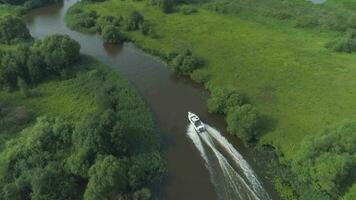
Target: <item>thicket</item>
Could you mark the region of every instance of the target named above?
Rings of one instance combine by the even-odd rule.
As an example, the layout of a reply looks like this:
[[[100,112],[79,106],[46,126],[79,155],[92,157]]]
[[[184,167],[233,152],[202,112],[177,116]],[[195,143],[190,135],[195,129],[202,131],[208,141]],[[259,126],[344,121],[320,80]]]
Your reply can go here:
[[[277,177],[276,182],[277,188],[283,184],[282,196],[288,199],[313,200],[317,199],[330,200],[338,199],[343,200],[348,200],[355,199],[356,191],[355,183],[356,181],[355,171],[356,161],[356,123],[353,121],[344,121],[324,130],[322,133],[305,137],[298,152],[296,159],[292,161],[281,161],[285,164],[276,163],[272,163],[271,168],[275,176]],[[286,191],[286,187],[291,189]]]
[[[15,133],[22,129],[31,119],[31,118],[30,114],[26,108],[22,106],[18,107],[10,106],[10,105],[0,101],[0,134],[5,133]]]
[[[11,44],[30,40],[32,38],[26,26],[22,20],[19,16],[10,15],[6,15],[2,17],[0,17],[0,43],[7,44]]]
[[[97,88],[96,101],[100,105],[97,111],[85,117],[78,123],[71,123],[65,119],[40,117],[33,127],[24,130],[22,137],[12,141],[1,155],[5,159],[2,166],[5,170],[0,177],[0,199],[83,199],[131,199],[135,198],[149,199],[151,195],[148,185],[165,172],[164,162],[159,153],[159,143],[158,136],[152,121],[149,117],[149,113],[144,104],[139,98],[136,92],[129,88],[125,81],[119,80],[108,70],[98,69],[90,72],[91,80]]]
[[[126,32],[136,31],[140,31],[143,35],[149,35],[152,33],[152,29],[150,25],[138,11],[134,11],[127,16],[123,17],[124,16],[115,17],[117,16],[107,15],[100,16],[94,11],[84,11],[80,8],[80,4],[71,7],[69,11],[71,17],[67,21],[69,27],[75,30],[92,33],[96,32],[100,33],[104,40],[104,42],[111,43],[120,43],[129,40]]]
[[[203,60],[194,55],[190,49],[186,49],[178,53],[172,53],[168,54],[165,58],[176,74],[181,75],[189,75],[194,71],[199,68],[203,66]]]
[[[80,53],[79,54],[80,47],[77,42],[64,35],[53,35],[37,41],[32,45],[28,44],[20,45],[13,50],[9,50],[0,52],[0,88],[6,88],[13,89],[18,87],[18,78],[22,79],[27,84],[36,84],[49,76],[60,76],[64,71],[69,70],[70,66],[79,59]]]
[[[344,37],[344,38],[333,41],[326,44],[326,47],[330,49],[338,52],[342,52],[351,53],[356,51],[356,31],[355,29],[351,29],[347,31]]]
[[[227,124],[227,128],[228,132],[232,134],[237,136],[243,140],[246,145],[253,141],[257,139],[260,122],[260,117],[258,111],[251,105],[246,103],[244,96],[240,94],[240,93],[233,89],[220,88],[216,88],[211,91],[211,96],[208,101],[208,109],[210,113],[220,114],[226,117]]]

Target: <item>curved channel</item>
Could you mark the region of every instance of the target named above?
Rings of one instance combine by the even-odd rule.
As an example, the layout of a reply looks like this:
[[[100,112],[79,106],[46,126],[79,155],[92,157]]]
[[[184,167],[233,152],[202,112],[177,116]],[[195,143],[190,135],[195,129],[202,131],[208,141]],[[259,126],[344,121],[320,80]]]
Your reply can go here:
[[[37,38],[41,38],[54,33],[66,34],[80,43],[82,53],[87,54],[93,57],[117,70],[137,88],[153,112],[163,139],[163,144],[164,154],[168,164],[168,177],[163,186],[158,193],[162,194],[162,199],[175,200],[209,200],[218,199],[209,175],[209,172],[205,166],[204,160],[186,134],[186,129],[188,122],[187,117],[187,111],[193,111],[198,114],[204,121],[222,131],[222,133],[242,155],[246,155],[246,150],[240,142],[224,133],[225,125],[224,121],[221,117],[212,115],[207,112],[206,103],[208,95],[207,91],[201,86],[194,83],[188,78],[175,76],[165,65],[157,59],[151,56],[146,54],[132,44],[128,43],[121,46],[115,45],[104,45],[100,37],[94,34],[85,34],[73,31],[66,27],[63,20],[65,14],[69,7],[79,0],[66,0],[61,4],[33,10],[25,16],[25,21],[32,35]]]

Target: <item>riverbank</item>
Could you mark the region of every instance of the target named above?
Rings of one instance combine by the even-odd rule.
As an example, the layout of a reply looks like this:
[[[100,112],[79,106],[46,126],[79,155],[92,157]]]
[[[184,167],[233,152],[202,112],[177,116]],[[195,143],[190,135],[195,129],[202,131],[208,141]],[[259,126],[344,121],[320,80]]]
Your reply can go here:
[[[297,158],[303,138],[308,135],[319,135],[327,127],[348,118],[354,119],[356,104],[353,100],[356,95],[351,92],[356,83],[352,77],[356,74],[355,65],[356,58],[353,54],[335,53],[325,48],[325,44],[337,37],[341,37],[342,33],[323,27],[315,29],[294,26],[295,19],[284,21],[262,16],[249,17],[250,11],[243,10],[240,15],[215,13],[208,9],[197,6],[199,11],[188,15],[178,12],[167,14],[162,13],[157,7],[147,5],[147,2],[119,1],[112,0],[100,3],[88,4],[77,4],[76,7],[86,12],[93,11],[99,16],[111,15],[127,17],[134,11],[138,11],[152,27],[153,33],[147,36],[138,31],[128,33],[138,46],[154,54],[162,56],[188,48],[205,61],[204,68],[194,71],[192,78],[200,77],[206,87],[210,90],[219,87],[234,88],[247,96],[252,104],[266,117],[268,124],[267,130],[260,138],[259,144],[273,145],[286,162],[290,162]],[[72,22],[70,14],[66,19],[67,23]],[[308,4],[314,10],[319,9]],[[331,0],[327,5],[334,5]],[[353,12],[347,7],[348,12]],[[284,13],[277,13],[279,16]]]
[[[3,27],[0,38],[3,43],[0,47],[0,160],[0,199],[84,199],[129,198],[147,199],[157,195],[150,190],[161,183],[161,177],[165,172],[165,162],[161,156],[161,141],[150,110],[137,92],[128,81],[107,66],[89,56],[80,54],[80,44],[66,36],[57,34],[34,39],[30,36],[25,24],[14,14],[19,14],[20,7],[0,5],[0,10],[6,10],[0,17],[0,23]],[[15,28],[6,27],[10,21]]]

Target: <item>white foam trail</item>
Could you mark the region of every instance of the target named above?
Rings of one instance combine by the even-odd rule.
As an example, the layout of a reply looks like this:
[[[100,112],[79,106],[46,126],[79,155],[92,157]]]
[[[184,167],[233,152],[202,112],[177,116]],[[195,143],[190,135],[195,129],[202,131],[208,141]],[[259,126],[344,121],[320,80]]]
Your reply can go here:
[[[241,200],[246,200],[247,197],[250,200],[259,200],[258,196],[251,190],[245,181],[233,168],[229,163],[225,157],[218,151],[216,149],[213,145],[213,142],[208,134],[202,134],[201,136],[207,144],[217,157],[224,174],[228,177],[229,184],[234,188],[234,191],[236,191],[238,195]],[[248,192],[243,192],[245,188]],[[237,179],[238,181],[235,180]]]
[[[211,176],[212,181],[217,191],[219,199],[228,200],[235,200],[239,199],[244,200],[269,200],[269,197],[258,180],[255,174],[248,164],[243,158],[241,154],[215,129],[207,125],[206,124],[207,131],[201,134],[196,133],[192,125],[189,125],[187,129],[187,134],[191,139],[205,161],[207,167]],[[216,148],[216,144],[225,151],[223,152],[229,154],[227,155],[233,159],[229,162],[225,156]],[[232,166],[230,162],[241,170],[245,179]],[[222,173],[219,177],[219,170]]]
[[[209,134],[210,135],[231,155],[236,163],[242,170],[248,181],[250,182],[252,186],[254,191],[258,194],[259,194],[260,198],[265,199],[270,199],[268,195],[263,188],[261,184],[258,180],[253,170],[239,152],[233,147],[231,143],[229,143],[227,139],[220,134],[217,130],[212,127],[208,125],[206,125],[207,130]]]

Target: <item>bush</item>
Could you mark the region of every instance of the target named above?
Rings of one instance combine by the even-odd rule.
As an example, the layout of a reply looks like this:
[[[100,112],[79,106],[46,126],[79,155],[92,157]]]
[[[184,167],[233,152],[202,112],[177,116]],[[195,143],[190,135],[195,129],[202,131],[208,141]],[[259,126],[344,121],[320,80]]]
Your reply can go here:
[[[140,26],[144,21],[144,17],[137,11],[133,11],[135,12],[132,12],[127,21],[126,28],[128,31],[132,31],[139,30]]]
[[[77,42],[73,40],[67,35],[62,35],[56,34],[51,36],[48,36],[41,41],[37,41],[34,45],[34,49],[39,52],[43,58],[49,72],[59,74],[63,69],[68,67],[79,59],[80,53],[80,46]]]
[[[125,36],[123,35],[118,27],[112,26],[109,25],[104,28],[101,34],[102,37],[105,43],[112,43],[110,44],[119,43],[123,43],[121,42],[125,41]]]
[[[199,68],[202,64],[202,61],[195,56],[194,56],[190,50],[186,50],[181,53],[176,55],[169,64],[172,66],[174,71],[179,75],[187,75],[191,74],[194,70]]]
[[[150,200],[151,198],[151,193],[149,189],[145,188],[142,189],[137,191],[133,194],[133,200]]]
[[[0,43],[10,44],[13,43],[21,41],[25,41],[31,39],[31,36],[26,26],[20,17],[11,15],[7,15],[0,18]]]
[[[246,104],[242,106],[235,106],[229,109],[226,120],[227,122],[227,128],[228,132],[232,134],[237,136],[243,140],[243,142],[247,144],[247,143],[252,141],[252,140],[256,139],[257,135],[257,131],[259,124],[259,116],[257,110],[249,104]]]
[[[310,183],[314,189],[326,193],[334,199],[340,196],[341,194],[346,188],[351,186],[356,180],[356,160],[356,122],[345,121],[325,131],[322,135],[306,137],[303,141],[297,159],[292,163],[293,171],[298,175],[298,179],[303,183]]]
[[[96,22],[98,17],[96,12],[94,11],[84,11],[79,8],[75,7],[72,8],[68,11],[73,14],[73,19],[72,17],[68,24],[72,29],[84,32],[95,32],[97,28],[96,26],[97,22]]]
[[[345,38],[333,41],[326,44],[326,48],[328,48],[334,51],[341,52],[351,53],[356,51],[356,31],[352,29],[353,30],[350,30],[346,33]]]
[[[18,78],[18,83],[17,83],[19,88],[21,92],[24,97],[30,97],[30,92],[27,84],[24,80],[19,77]]]
[[[105,16],[102,16],[98,18],[97,23],[97,30],[100,34],[102,32],[104,28],[108,26],[121,27],[123,26],[123,19],[120,15],[120,17],[116,17],[109,15]]]
[[[196,70],[190,75],[191,79],[192,79],[197,82],[201,84],[203,84],[207,83],[210,78],[209,74],[208,73],[208,72],[200,70]]]
[[[212,90],[211,95],[211,96],[208,101],[208,109],[210,113],[213,113],[226,115],[231,107],[240,106],[244,103],[244,97],[239,93],[236,90],[223,88],[217,88]]]

